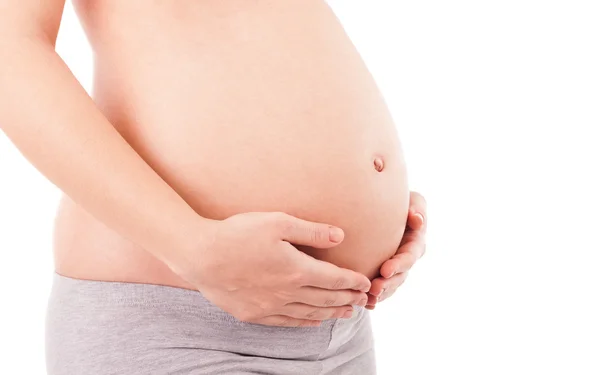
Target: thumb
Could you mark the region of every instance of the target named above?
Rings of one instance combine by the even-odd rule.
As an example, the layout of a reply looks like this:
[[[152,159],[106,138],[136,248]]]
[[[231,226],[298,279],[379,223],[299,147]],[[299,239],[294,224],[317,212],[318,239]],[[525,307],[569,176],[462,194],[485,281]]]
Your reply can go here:
[[[344,237],[344,233],[342,229],[326,224],[307,221],[284,213],[280,220],[280,238],[285,241],[298,245],[303,245],[318,248],[330,248],[342,242]]]

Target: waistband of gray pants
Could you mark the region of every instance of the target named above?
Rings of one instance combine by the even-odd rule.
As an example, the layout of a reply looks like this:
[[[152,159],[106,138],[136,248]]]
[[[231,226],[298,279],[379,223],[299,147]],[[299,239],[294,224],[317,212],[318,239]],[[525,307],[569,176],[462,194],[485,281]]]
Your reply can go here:
[[[167,307],[171,310],[177,310],[195,314],[199,314],[205,317],[235,323],[241,323],[240,321],[208,300],[198,291],[171,286],[157,284],[79,279],[68,277],[55,272],[51,298],[56,303],[61,303],[61,298],[68,304],[75,298],[81,305],[92,304],[104,304],[114,306],[132,306]],[[360,319],[364,309],[354,305],[354,316],[350,320]]]

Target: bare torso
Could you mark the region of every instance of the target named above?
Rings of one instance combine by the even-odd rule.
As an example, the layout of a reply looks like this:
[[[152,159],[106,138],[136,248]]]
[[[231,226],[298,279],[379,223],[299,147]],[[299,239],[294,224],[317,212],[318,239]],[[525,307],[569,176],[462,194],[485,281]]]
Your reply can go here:
[[[395,253],[405,227],[409,194],[401,145],[388,110],[368,70],[329,7],[321,0],[257,1],[234,0],[188,0],[155,2],[107,0],[98,1],[78,0],[74,2],[95,53],[95,78],[93,96],[100,109],[138,153],[201,215],[220,220],[236,213],[252,211],[282,211],[304,219],[328,223],[345,229],[345,242],[330,250],[301,249],[316,257],[375,277],[381,263]],[[104,226],[64,196],[56,218],[54,247],[57,273],[85,279],[142,282],[192,288],[144,250]]]

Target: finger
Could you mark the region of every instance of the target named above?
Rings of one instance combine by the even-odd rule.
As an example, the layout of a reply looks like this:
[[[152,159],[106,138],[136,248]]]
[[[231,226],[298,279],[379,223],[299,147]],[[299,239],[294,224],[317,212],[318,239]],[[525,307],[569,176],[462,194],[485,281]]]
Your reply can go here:
[[[369,298],[368,304],[374,304],[377,302],[377,298],[383,293],[386,283],[387,279],[379,277],[374,279],[371,284],[371,289],[369,290],[369,294],[373,296],[373,298]]]
[[[415,241],[403,245],[402,250],[390,259],[383,263],[380,269],[380,274],[385,278],[390,278],[397,274],[410,270],[416,262],[422,253],[421,248],[423,244],[419,241]]]
[[[350,305],[365,306],[367,303],[368,298],[366,293],[353,290],[330,290],[307,286],[301,288],[295,295],[296,302],[301,303],[315,307],[333,307]]]
[[[409,272],[405,272],[400,274],[396,275],[390,279],[386,280],[386,283],[383,289],[383,292],[378,298],[377,304],[381,302],[392,296],[401,285],[406,281]]]
[[[292,303],[284,306],[280,311],[281,314],[287,316],[298,319],[319,320],[319,321],[336,318],[349,318],[353,315],[353,310],[352,306],[328,307],[317,307],[299,303]]]
[[[425,198],[420,194],[411,190],[410,195],[409,213],[408,224],[412,229],[419,230],[422,226],[425,227],[426,221],[426,216],[427,204]]]
[[[284,213],[279,213],[277,217],[277,224],[280,231],[280,235],[282,240],[295,244],[308,246],[316,248],[329,248],[337,245],[343,241],[344,233],[342,229],[325,224],[306,221]]]
[[[368,293],[368,298],[366,306],[367,304],[367,306],[371,305],[375,305],[377,301],[377,296],[374,295],[370,293]]]
[[[381,286],[384,279],[380,277],[378,277],[371,281],[371,288],[367,294],[368,298],[365,308],[372,310],[374,309],[377,302],[378,298],[374,293],[380,293]]]
[[[331,263],[315,259],[307,255],[306,262],[302,276],[302,286],[311,286],[331,290],[340,290],[349,289],[367,292],[371,286],[370,280],[363,274],[336,266]]]
[[[372,281],[372,285],[371,289],[369,293],[377,298],[376,302],[377,301],[381,301],[383,295],[391,289],[396,288],[403,283],[406,276],[408,272],[404,272],[396,275],[388,279],[382,278],[377,278]]]
[[[252,323],[270,326],[283,327],[316,327],[320,326],[321,322],[317,320],[303,319],[298,319],[283,315],[272,315],[252,322]]]
[[[411,229],[417,231],[421,229],[424,225],[424,215],[418,212],[409,212],[408,221],[407,223],[410,228]]]

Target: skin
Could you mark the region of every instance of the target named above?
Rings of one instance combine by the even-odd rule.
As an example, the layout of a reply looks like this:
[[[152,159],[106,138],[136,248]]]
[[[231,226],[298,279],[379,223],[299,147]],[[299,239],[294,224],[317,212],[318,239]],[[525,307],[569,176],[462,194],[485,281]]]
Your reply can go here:
[[[398,262],[392,258],[404,234],[409,201],[401,149],[393,131],[394,126],[373,82],[341,28],[321,1],[251,2],[232,1],[159,3],[169,9],[142,7],[137,2],[79,1],[78,8],[96,53],[97,67],[93,100],[83,89],[54,50],[63,0],[3,2],[0,25],[0,126],[25,157],[45,176],[65,193],[56,218],[55,255],[57,272],[74,278],[163,284],[198,290],[215,304],[242,321],[279,326],[312,326],[327,318],[345,317],[353,305],[365,306],[381,273]],[[278,140],[258,148],[275,152],[277,157],[257,162],[255,147],[225,142],[235,136],[247,141],[255,134]],[[306,69],[300,58],[318,54],[324,70],[320,81],[314,81],[315,69]],[[289,61],[267,65],[272,60],[260,60],[264,51],[279,51],[288,47]],[[269,105],[261,110],[253,101],[245,108],[242,99],[255,96],[257,86]],[[275,118],[262,116],[275,108],[286,121],[288,134],[273,132],[283,125]],[[311,35],[299,13],[326,29]],[[172,56],[180,56],[183,50],[192,63],[174,68]],[[322,106],[311,103],[316,93],[335,100]],[[255,70],[237,75],[240,59]],[[188,107],[185,100],[172,100],[172,93],[198,100]],[[286,38],[313,38],[310,43],[287,43]],[[230,186],[260,187],[240,194]],[[195,35],[196,39],[177,39],[167,33]],[[295,103],[309,103],[311,109],[296,111]],[[134,112],[145,126],[125,118]],[[349,91],[345,74],[353,78],[354,89]],[[344,70],[338,63],[339,56],[348,56]],[[118,35],[111,34],[113,25],[121,25]],[[143,10],[145,14],[132,18],[131,12]],[[221,58],[212,64],[204,55]],[[222,90],[197,90],[201,85]],[[184,44],[193,42],[204,47],[199,49]],[[228,137],[208,137],[211,131]],[[176,11],[179,18],[162,17]],[[323,159],[333,167],[323,170]],[[325,203],[315,197],[331,197]],[[306,84],[316,92],[303,91]],[[160,81],[166,70],[169,80]],[[123,102],[135,108],[118,107]]]

